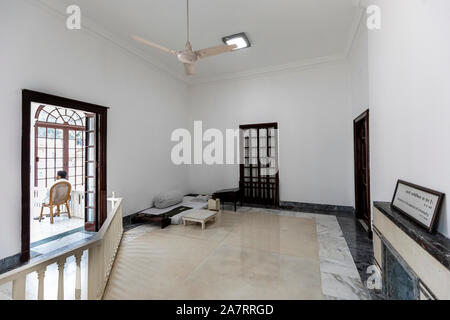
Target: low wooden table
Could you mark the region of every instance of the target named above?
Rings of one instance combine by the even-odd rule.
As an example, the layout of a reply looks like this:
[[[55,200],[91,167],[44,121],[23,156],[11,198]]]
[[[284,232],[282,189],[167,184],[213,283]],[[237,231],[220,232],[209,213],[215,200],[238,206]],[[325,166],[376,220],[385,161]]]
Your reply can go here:
[[[183,217],[183,222],[186,227],[188,221],[189,222],[201,223],[202,227],[204,230],[206,226],[206,222],[213,220],[217,221],[217,219],[219,215],[219,211],[201,210],[196,210]]]
[[[240,188],[231,188],[233,189],[228,189],[217,191],[213,194],[212,198],[215,199],[220,199],[223,209],[224,207],[224,203],[226,202],[230,202],[234,203],[234,211],[238,210],[237,209],[237,202],[239,201],[242,207],[242,200]]]

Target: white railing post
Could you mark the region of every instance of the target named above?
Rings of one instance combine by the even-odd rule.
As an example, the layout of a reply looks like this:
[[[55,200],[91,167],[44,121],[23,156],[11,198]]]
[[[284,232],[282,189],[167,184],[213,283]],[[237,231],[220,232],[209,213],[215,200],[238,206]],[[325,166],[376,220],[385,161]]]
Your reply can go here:
[[[96,255],[96,247],[98,246],[93,246],[88,249],[88,300],[95,300],[95,295],[96,297],[95,290],[96,286],[95,282],[97,281],[95,273],[96,269],[95,263]]]
[[[98,284],[97,288],[96,299],[101,299],[105,288],[104,283],[105,285],[105,264],[106,266],[105,259],[105,239],[103,239],[99,242],[98,251],[97,250],[99,259],[97,261],[98,264],[97,269],[97,273],[99,281]]]
[[[12,299],[15,300],[25,300],[26,298],[26,276],[24,276],[13,281],[12,294]]]
[[[75,253],[76,269],[76,278],[75,295],[75,299],[77,300],[81,300],[81,264],[83,252],[82,251],[80,252]]]
[[[38,285],[38,300],[44,300],[44,280],[47,267],[45,267],[37,271]]]
[[[58,261],[57,263],[59,275],[58,278],[58,295],[57,299],[60,300],[64,300],[64,274],[66,262],[66,258],[63,259]]]

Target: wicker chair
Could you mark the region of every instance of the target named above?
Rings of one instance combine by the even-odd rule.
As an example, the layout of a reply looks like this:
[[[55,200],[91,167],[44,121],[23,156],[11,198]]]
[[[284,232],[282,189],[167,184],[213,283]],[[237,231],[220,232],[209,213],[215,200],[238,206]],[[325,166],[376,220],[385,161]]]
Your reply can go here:
[[[64,205],[66,206],[67,212],[63,212],[68,214],[69,219],[71,218],[69,202],[71,193],[71,184],[65,181],[56,183],[52,186],[50,190],[50,194],[48,203],[43,203],[42,206],[39,221],[40,222],[42,221],[44,208],[49,208],[50,212],[50,223],[53,224],[54,222],[54,208],[56,207],[57,210],[55,214],[59,217],[61,213],[61,206]]]

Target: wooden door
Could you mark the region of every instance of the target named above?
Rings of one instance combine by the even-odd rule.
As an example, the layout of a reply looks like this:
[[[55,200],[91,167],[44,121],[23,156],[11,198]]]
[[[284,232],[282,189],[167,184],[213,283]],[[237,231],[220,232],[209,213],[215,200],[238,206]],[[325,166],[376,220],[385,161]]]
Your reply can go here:
[[[249,203],[267,205],[279,205],[279,183],[278,160],[278,125],[275,123],[260,124],[240,126],[241,132],[241,148],[240,187],[244,203]]]
[[[369,112],[368,110],[354,120],[354,153],[355,161],[354,165],[355,175],[355,211],[357,219],[361,219],[371,237],[371,217],[370,194],[370,155],[369,132]]]

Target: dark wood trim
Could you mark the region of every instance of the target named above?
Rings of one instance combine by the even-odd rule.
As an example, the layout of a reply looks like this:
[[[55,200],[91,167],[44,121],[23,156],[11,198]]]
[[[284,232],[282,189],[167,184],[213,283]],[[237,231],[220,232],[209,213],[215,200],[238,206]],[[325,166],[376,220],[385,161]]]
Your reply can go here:
[[[239,129],[256,129],[273,128],[278,129],[278,123],[274,122],[276,123],[264,123],[254,124],[240,125]]]
[[[30,90],[24,89],[22,94],[28,97],[29,101],[37,103],[49,104],[60,107],[68,108],[94,113],[100,113],[105,112],[110,108],[108,107],[102,106],[85,102],[62,97],[48,94]]]
[[[359,191],[358,188],[358,183],[357,179],[358,175],[357,168],[357,124],[362,121],[366,122],[367,129],[366,140],[366,154],[365,156],[366,160],[367,174],[366,181],[367,179],[367,184],[365,192],[367,193],[368,200],[368,208],[370,216],[369,221],[365,221],[369,229],[368,235],[371,239],[373,235],[372,231],[371,212],[370,171],[370,113],[368,109],[365,111],[353,121],[354,143],[354,170],[355,204],[355,214],[357,219],[363,219],[364,217],[360,216],[360,212],[357,211],[357,196]]]
[[[98,172],[97,177],[98,183],[97,188],[98,192],[97,193],[98,199],[97,203],[98,207],[98,213],[97,226],[96,231],[100,230],[101,227],[107,218],[107,113],[105,109],[102,113],[97,113],[98,120],[97,127],[100,133],[97,135],[98,139],[97,159],[99,160],[98,167]]]
[[[21,236],[22,240],[21,247],[21,262],[27,262],[30,258],[30,205],[31,201],[30,196],[31,185],[30,176],[31,172],[30,161],[31,125],[31,105],[32,99],[24,90],[22,93],[22,144],[21,167],[21,193],[22,191],[21,199],[22,207]]]
[[[439,211],[440,211],[445,194],[428,188],[424,187],[402,180],[398,180],[396,186],[392,201],[391,202],[391,207],[399,212],[422,227],[426,229],[430,233],[435,233],[437,228],[437,219]],[[438,197],[438,202],[433,213],[433,217],[430,226],[427,226],[421,222],[415,219],[410,215],[404,211],[394,205],[394,201],[398,190],[399,184],[403,184],[418,190],[426,192],[434,195]]]
[[[40,127],[50,128],[61,129],[68,129],[72,130],[85,131],[85,127],[83,126],[77,126],[62,124],[56,124],[43,122],[37,121],[36,122],[35,124]]]
[[[97,151],[96,156],[98,161],[97,174],[97,180],[96,188],[98,209],[96,213],[95,226],[91,231],[98,231],[101,227],[107,217],[107,123],[107,113],[108,107],[93,104],[39,92],[24,89],[22,92],[22,151],[21,164],[22,168],[21,187],[22,194],[21,199],[22,206],[21,257],[21,261],[26,263],[30,258],[30,214],[31,202],[30,195],[31,181],[30,177],[31,171],[30,162],[31,102],[39,103],[83,111],[95,114],[97,119]]]
[[[361,122],[359,121],[366,119],[364,118],[369,118],[369,109],[368,109],[365,111],[354,120],[354,123]]]

